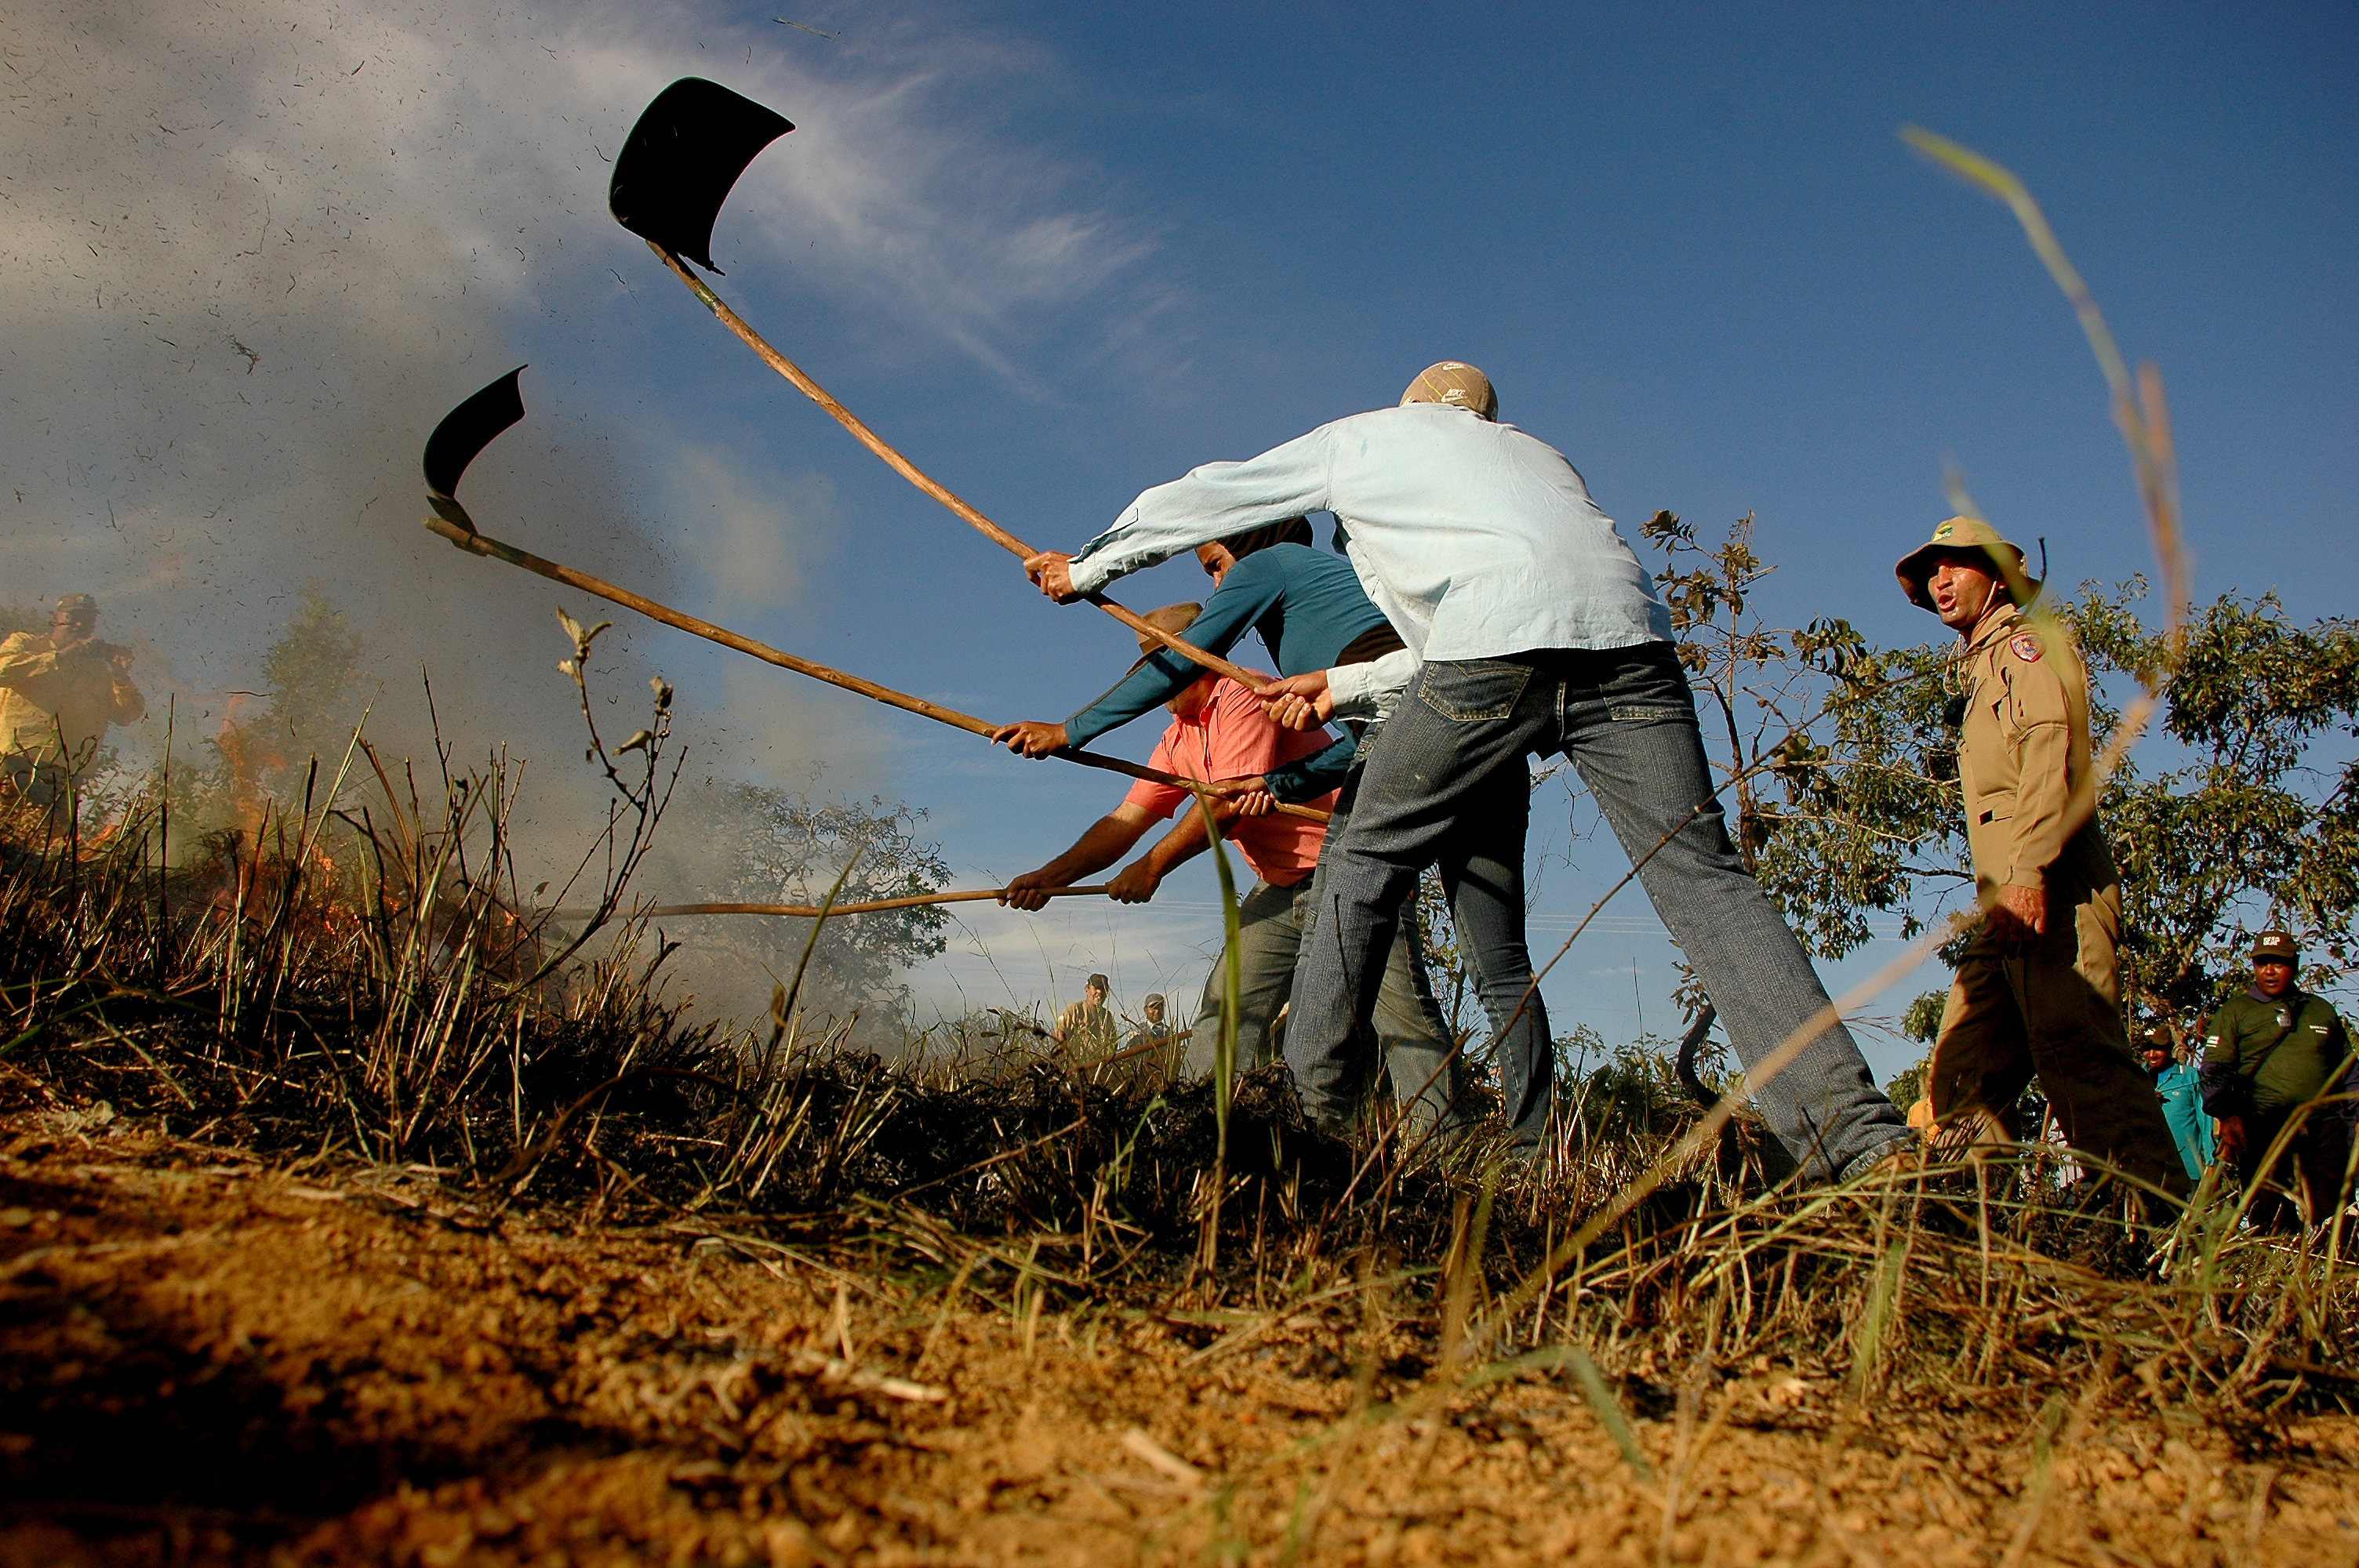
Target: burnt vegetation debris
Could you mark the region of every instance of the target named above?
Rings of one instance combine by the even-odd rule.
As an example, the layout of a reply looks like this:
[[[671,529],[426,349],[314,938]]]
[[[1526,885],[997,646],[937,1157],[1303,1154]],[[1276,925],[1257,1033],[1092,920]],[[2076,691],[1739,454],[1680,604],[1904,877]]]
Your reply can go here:
[[[1174,1076],[1153,1056],[1106,1065],[1070,1058],[1006,1020],[970,1019],[914,1036],[889,1058],[781,995],[765,1029],[690,1022],[660,989],[668,948],[627,921],[595,957],[575,933],[533,928],[474,874],[361,875],[398,855],[455,864],[431,820],[396,810],[402,826],[323,849],[319,811],[273,819],[258,838],[216,836],[183,868],[163,869],[136,815],[99,843],[40,846],[20,829],[0,885],[7,1096],[17,1110],[90,1116],[272,1160],[419,1173],[454,1222],[495,1235],[516,1225],[679,1226],[819,1250],[886,1275],[962,1273],[965,1291],[1212,1314],[1190,1332],[1213,1344],[1232,1305],[1313,1297],[1370,1270],[1390,1276],[1415,1347],[1373,1374],[1405,1390],[1529,1355],[1583,1346],[1622,1375],[1675,1379],[1691,1360],[1797,1355],[1934,1401],[2021,1399],[2125,1371],[2262,1442],[2272,1420],[2350,1400],[2359,1355],[2341,1225],[2288,1238],[2240,1231],[2238,1195],[2209,1185],[2176,1222],[2152,1226],[2049,1148],[1983,1165],[1823,1191],[1777,1179],[1756,1123],[1736,1119],[1572,1259],[1556,1245],[1614,1195],[1658,1165],[1698,1116],[1666,1048],[1569,1049],[1553,1160],[1541,1173],[1503,1167],[1482,1132],[1452,1142],[1381,1121],[1351,1144],[1305,1128],[1280,1068],[1243,1073],[1231,1087],[1223,1141],[1215,1084]],[[453,778],[441,824],[497,795],[496,780]]]
[[[669,989],[679,945],[634,908],[633,879],[673,827],[668,687],[622,747],[600,738],[583,668],[597,629],[568,624],[571,670],[612,806],[582,862],[590,889],[524,887],[509,827],[516,784],[499,754],[473,771],[387,759],[358,732],[210,814],[162,779],[92,827],[21,808],[8,817],[0,881],[0,1214],[60,1216],[0,1236],[0,1396],[29,1437],[0,1453],[7,1491],[82,1538],[211,1530],[189,1561],[251,1561],[294,1542],[326,1562],[463,1517],[481,1541],[552,1541],[578,1525],[650,1545],[740,1527],[772,1560],[813,1561],[811,1530],[887,1518],[945,1429],[910,1424],[948,1383],[981,1379],[974,1346],[1117,1343],[1185,1383],[1202,1409],[1180,1477],[1223,1424],[1239,1367],[1287,1381],[1245,1408],[1336,1434],[1392,1428],[1538,1454],[1569,1441],[1548,1411],[1589,1411],[1644,1482],[1651,1432],[1700,1425],[1844,1443],[1867,1410],[2068,1438],[2104,1413],[2201,1432],[2254,1465],[2311,1465],[2314,1422],[2359,1400],[2359,1333],[2344,1220],[2289,1237],[2242,1229],[2244,1195],[2209,1181],[2187,1210],[2154,1219],[2046,1144],[1962,1165],[1810,1189],[1747,1114],[1687,1149],[1703,1115],[1668,1041],[1561,1040],[1555,1143],[1538,1168],[1503,1166],[1487,1134],[1446,1141],[1378,1111],[1349,1143],[1305,1128],[1281,1068],[1196,1080],[1154,1054],[1097,1062],[1059,1049],[1021,1012],[981,1012],[879,1041],[898,957],[940,942],[929,912],[857,941],[828,921],[765,953],[783,977],[756,1024],[701,1019]],[[353,1345],[157,1305],[167,1297],[105,1280],[113,1249],[211,1246],[237,1218],[85,1198],[73,1175],[97,1159],[158,1173],[234,1167],[377,1215],[396,1268],[368,1302],[311,1303],[391,1325]],[[813,808],[766,797],[763,876],[896,892],[936,881],[905,811]],[[311,1270],[361,1269],[350,1223],[306,1247]],[[837,1303],[791,1332],[775,1320],[778,1299],[834,1285]],[[1277,1449],[1224,1484],[1278,1487],[1293,1449]],[[1121,1396],[1080,1388],[1071,1397],[1108,1422]],[[613,1487],[584,1502],[565,1477],[595,1473]],[[308,639],[332,654],[346,645],[315,615]],[[726,1314],[702,1299],[727,1272]],[[933,1514],[918,1536],[961,1538]]]

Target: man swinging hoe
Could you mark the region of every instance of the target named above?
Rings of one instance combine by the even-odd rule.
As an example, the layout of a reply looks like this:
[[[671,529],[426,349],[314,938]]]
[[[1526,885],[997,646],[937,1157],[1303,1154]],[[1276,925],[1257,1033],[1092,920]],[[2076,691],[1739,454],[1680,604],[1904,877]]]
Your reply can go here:
[[[1355,1108],[1321,1082],[1326,1065],[1350,1056],[1375,1012],[1389,948],[1423,867],[1438,864],[1495,1033],[1513,1149],[1537,1156],[1552,1101],[1553,1048],[1525,942],[1523,855],[1528,813],[1527,755],[1562,752],[1573,761],[1634,861],[1658,914],[1698,972],[1748,1066],[1799,1033],[1803,1046],[1784,1071],[1752,1089],[1773,1130],[1805,1171],[1823,1179],[1865,1171],[1914,1141],[1841,1022],[1827,1022],[1829,1000],[1798,940],[1736,857],[1711,784],[1690,692],[1651,580],[1562,454],[1497,419],[1491,383],[1473,366],[1445,361],[1419,374],[1395,407],[1348,416],[1244,462],[1213,462],[1140,494],[1110,528],[1071,555],[1045,551],[1026,560],[1027,574],[1051,599],[1069,603],[1176,553],[1314,511],[1334,513],[1359,583],[1404,642],[1392,714],[1369,743],[1346,824],[1334,836],[1295,973],[1285,1054],[1308,1117],[1338,1127]],[[1261,695],[1332,711],[1343,680],[1323,669],[1266,685]]]

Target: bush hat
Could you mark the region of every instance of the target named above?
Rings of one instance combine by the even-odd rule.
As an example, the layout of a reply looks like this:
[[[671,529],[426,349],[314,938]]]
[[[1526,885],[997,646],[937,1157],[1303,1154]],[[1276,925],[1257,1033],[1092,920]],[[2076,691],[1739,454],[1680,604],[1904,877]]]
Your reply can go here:
[[[1495,420],[1497,406],[1496,394],[1486,375],[1477,368],[1461,362],[1444,361],[1428,367],[1414,379],[1399,400],[1402,406],[1416,403],[1437,403],[1467,408],[1486,420]]]
[[[2256,940],[2250,955],[2253,959],[2274,958],[2291,964],[2298,963],[2299,948],[2294,938],[2287,931],[2272,929],[2262,932]]]
[[[1936,609],[1927,584],[1940,559],[1946,556],[1963,556],[1997,549],[2011,552],[2019,571],[2026,559],[2023,550],[2006,539],[1986,523],[1960,515],[1937,524],[1929,542],[1900,559],[1894,570],[1910,602],[1928,611]],[[2041,584],[2027,578],[2027,600],[2037,592]]]
[[[94,620],[98,613],[98,605],[93,597],[86,593],[76,592],[63,595],[57,600],[53,608],[53,615],[64,615],[74,620]]]

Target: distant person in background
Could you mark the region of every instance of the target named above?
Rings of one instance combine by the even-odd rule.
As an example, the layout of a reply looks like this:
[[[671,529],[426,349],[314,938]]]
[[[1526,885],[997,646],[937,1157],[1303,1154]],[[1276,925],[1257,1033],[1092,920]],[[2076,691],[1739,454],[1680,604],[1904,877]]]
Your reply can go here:
[[[2158,1023],[2146,1032],[2142,1054],[2147,1071],[2153,1076],[2164,1116],[2190,1181],[2198,1182],[2212,1159],[2215,1146],[2211,1119],[2201,1106],[2199,1075],[2189,1045],[2173,1038],[2176,1033],[2168,1023]]]
[[[1106,1005],[1111,986],[1105,975],[1093,973],[1088,978],[1082,997],[1061,1011],[1050,1031],[1050,1038],[1077,1058],[1109,1055],[1114,1050],[1118,1025],[1113,1013]]]
[[[2316,1224],[2330,1217],[2342,1199],[2349,1143],[2359,1101],[2315,1105],[2321,1097],[2359,1093],[2359,1066],[2353,1065],[2351,1039],[2334,1009],[2321,997],[2303,992],[2297,983],[2299,948],[2289,932],[2263,931],[2251,952],[2253,984],[2216,1010],[2203,1030],[2206,1050],[2200,1074],[2204,1108],[2220,1121],[2218,1153],[2247,1185],[2265,1179],[2279,1189],[2257,1195],[2247,1213],[2264,1228]],[[2267,1162],[2269,1148],[2298,1114],[2302,1119],[2274,1164]]]
[[[1167,1017],[1167,1000],[1162,993],[1148,993],[1142,1001],[1143,1022],[1125,1038],[1121,1055],[1139,1058],[1138,1065],[1147,1076],[1167,1081],[1180,1076],[1185,1066],[1186,1043],[1192,1037],[1192,1030],[1175,1028]]]
[[[1144,1022],[1126,1039],[1124,1049],[1128,1050],[1167,1045],[1184,1033],[1174,1030],[1166,1018],[1166,999],[1162,993],[1147,993],[1142,1003]]]
[[[95,640],[99,607],[90,595],[71,592],[56,600],[48,634],[16,632],[0,642],[0,790],[37,806],[54,806],[67,796],[75,770],[86,766],[110,725],[136,723],[144,714],[144,697],[129,678],[132,651]]]

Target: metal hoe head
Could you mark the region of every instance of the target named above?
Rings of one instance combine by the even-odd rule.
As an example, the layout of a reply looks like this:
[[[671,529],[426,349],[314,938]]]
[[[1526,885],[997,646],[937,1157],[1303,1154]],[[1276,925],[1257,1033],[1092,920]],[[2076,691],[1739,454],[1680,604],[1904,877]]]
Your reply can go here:
[[[521,365],[473,394],[447,415],[430,436],[424,451],[423,465],[430,503],[438,514],[473,534],[473,524],[455,498],[455,488],[467,467],[493,439],[522,418],[524,412],[519,385]]]
[[[709,80],[685,77],[663,90],[643,113],[615,160],[609,193],[610,211],[625,229],[711,272],[720,274],[710,256],[712,232],[723,202],[743,172],[766,146],[795,127],[782,115]]]

